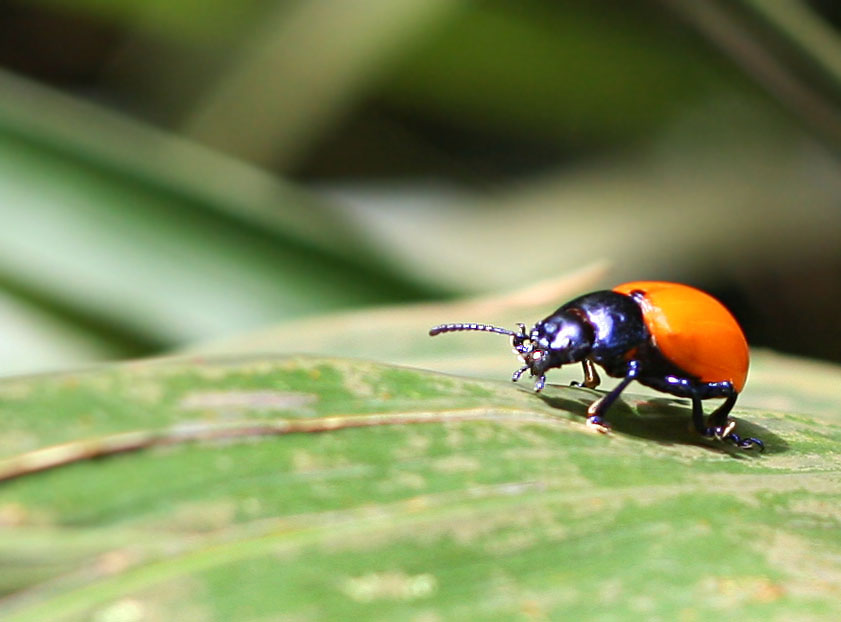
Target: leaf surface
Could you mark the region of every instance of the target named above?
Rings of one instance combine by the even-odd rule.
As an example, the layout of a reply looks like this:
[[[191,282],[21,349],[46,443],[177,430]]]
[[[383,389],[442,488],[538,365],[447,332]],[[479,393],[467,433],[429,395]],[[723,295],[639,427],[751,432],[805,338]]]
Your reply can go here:
[[[609,413],[615,432],[598,436],[585,430],[582,414],[597,392],[551,384],[541,396],[504,380],[480,380],[354,359],[251,356],[199,357],[140,362],[76,373],[9,380],[0,383],[2,473],[23,475],[0,484],[0,617],[7,621],[165,619],[173,610],[186,620],[460,619],[483,620],[609,616],[621,611],[624,619],[761,616],[768,619],[838,615],[841,577],[839,422],[837,416],[736,407],[740,433],[762,437],[768,450],[759,456],[696,438],[688,429],[688,407],[678,399],[629,395]],[[50,446],[67,460],[37,473],[24,474],[38,449]],[[142,440],[134,451],[112,450],[128,437]]]

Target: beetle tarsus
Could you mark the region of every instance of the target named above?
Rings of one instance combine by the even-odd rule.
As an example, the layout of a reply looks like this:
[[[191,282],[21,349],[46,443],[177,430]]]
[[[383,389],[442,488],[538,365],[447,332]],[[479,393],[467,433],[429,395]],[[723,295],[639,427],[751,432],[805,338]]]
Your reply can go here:
[[[590,430],[598,433],[605,434],[609,433],[611,429],[610,425],[599,416],[597,415],[592,415],[587,417],[586,422],[586,427]]]
[[[759,438],[751,437],[743,438],[734,433],[732,433],[723,439],[732,442],[740,449],[749,450],[756,448],[758,448],[759,452],[763,452],[765,448],[763,443]]]
[[[711,427],[706,430],[704,435],[709,438],[719,441],[726,441],[741,449],[750,450],[758,448],[759,452],[763,452],[765,448],[764,444],[760,439],[753,437],[746,437],[744,438],[732,431],[735,426],[735,422],[731,421],[725,426],[719,427]]]

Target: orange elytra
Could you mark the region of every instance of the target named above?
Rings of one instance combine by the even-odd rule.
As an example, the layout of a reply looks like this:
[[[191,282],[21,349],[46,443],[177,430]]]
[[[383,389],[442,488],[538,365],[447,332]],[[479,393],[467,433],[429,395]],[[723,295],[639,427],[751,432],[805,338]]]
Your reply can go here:
[[[627,282],[616,287],[612,290],[634,297],[642,310],[644,322],[651,335],[652,342],[666,358],[680,368],[704,382],[731,382],[736,392],[741,392],[744,387],[749,367],[749,350],[745,336],[735,318],[718,300],[701,290],[682,284],[652,281]]]

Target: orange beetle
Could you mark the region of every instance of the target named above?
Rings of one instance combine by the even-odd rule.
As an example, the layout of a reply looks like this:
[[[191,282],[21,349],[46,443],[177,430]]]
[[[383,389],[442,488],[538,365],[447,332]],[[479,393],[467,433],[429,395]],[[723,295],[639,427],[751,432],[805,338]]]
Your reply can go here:
[[[511,378],[516,382],[526,370],[535,378],[535,391],[543,390],[546,370],[580,362],[584,370],[584,387],[595,388],[601,383],[594,364],[601,366],[609,376],[622,378],[618,385],[588,407],[587,424],[602,433],[610,429],[602,416],[626,387],[634,380],[657,390],[692,400],[692,418],[695,429],[704,436],[731,442],[742,448],[765,448],[761,440],[754,438],[743,438],[733,432],[735,425],[728,417],[745,383],[749,365],[748,345],[740,327],[728,310],[712,296],[689,286],[669,282],[636,281],[581,296],[563,305],[528,331],[521,323],[517,332],[490,325],[470,323],[443,324],[430,329],[430,335],[459,331],[483,331],[509,335],[515,350],[523,364]],[[701,401],[710,398],[725,398],[725,402],[705,420]]]

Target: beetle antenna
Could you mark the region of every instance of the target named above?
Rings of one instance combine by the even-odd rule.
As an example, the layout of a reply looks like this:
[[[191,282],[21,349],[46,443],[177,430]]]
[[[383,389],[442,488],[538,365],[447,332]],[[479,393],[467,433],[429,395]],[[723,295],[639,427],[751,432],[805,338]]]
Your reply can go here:
[[[480,331],[491,332],[511,336],[519,336],[510,330],[490,325],[474,323],[451,323],[436,326],[429,330],[429,335],[433,336],[444,333],[462,331]]]

